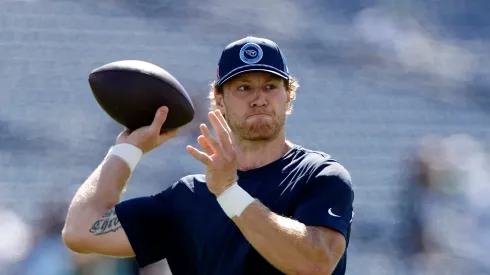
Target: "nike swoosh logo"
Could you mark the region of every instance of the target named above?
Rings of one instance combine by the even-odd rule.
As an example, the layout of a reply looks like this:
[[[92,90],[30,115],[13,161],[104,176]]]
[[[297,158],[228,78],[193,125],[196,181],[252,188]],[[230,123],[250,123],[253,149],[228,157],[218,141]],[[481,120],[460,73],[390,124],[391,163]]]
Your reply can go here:
[[[340,216],[335,214],[332,212],[332,208],[329,208],[328,210],[328,214],[335,217],[340,217]]]

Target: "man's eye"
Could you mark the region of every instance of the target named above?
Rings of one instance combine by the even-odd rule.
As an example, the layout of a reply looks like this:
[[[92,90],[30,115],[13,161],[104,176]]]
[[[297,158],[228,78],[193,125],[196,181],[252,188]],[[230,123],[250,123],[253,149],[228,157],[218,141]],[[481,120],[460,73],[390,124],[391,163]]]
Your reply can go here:
[[[245,85],[241,86],[240,87],[239,85],[238,90],[243,91],[249,90],[249,87]]]
[[[266,87],[267,90],[272,90],[276,88],[276,86],[272,84],[268,85]]]

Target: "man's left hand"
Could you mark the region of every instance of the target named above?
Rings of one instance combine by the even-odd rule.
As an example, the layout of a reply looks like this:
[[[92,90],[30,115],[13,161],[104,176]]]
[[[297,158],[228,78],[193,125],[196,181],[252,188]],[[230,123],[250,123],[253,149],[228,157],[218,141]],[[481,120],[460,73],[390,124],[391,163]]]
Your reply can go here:
[[[198,142],[205,152],[203,152],[189,145],[187,147],[187,152],[206,166],[206,181],[208,188],[214,195],[218,196],[230,186],[237,181],[237,155],[231,137],[231,130],[223,116],[219,110],[213,112],[209,112],[208,116],[218,138],[211,135],[208,127],[204,124],[199,125],[202,134],[197,138]]]

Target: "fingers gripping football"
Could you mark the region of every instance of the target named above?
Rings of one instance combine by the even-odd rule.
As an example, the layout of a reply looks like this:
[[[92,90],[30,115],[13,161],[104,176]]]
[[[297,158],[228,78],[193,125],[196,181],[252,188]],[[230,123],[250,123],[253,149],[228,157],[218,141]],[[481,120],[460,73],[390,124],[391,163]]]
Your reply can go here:
[[[151,125],[142,127],[138,129],[131,132],[126,128],[123,132],[121,132],[116,141],[116,144],[123,143],[129,143],[134,145],[139,148],[145,153],[149,152],[162,144],[166,141],[176,136],[178,128],[165,133],[161,133],[161,128],[165,121],[170,110],[164,106],[158,109],[156,113],[153,121]]]

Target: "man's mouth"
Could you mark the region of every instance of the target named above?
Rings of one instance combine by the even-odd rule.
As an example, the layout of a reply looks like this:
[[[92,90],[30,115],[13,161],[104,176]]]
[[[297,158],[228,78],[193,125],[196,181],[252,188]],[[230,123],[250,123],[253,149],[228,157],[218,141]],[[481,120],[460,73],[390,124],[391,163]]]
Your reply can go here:
[[[248,116],[248,117],[257,116],[270,116],[270,114],[264,113],[256,113],[258,114],[253,114]]]

